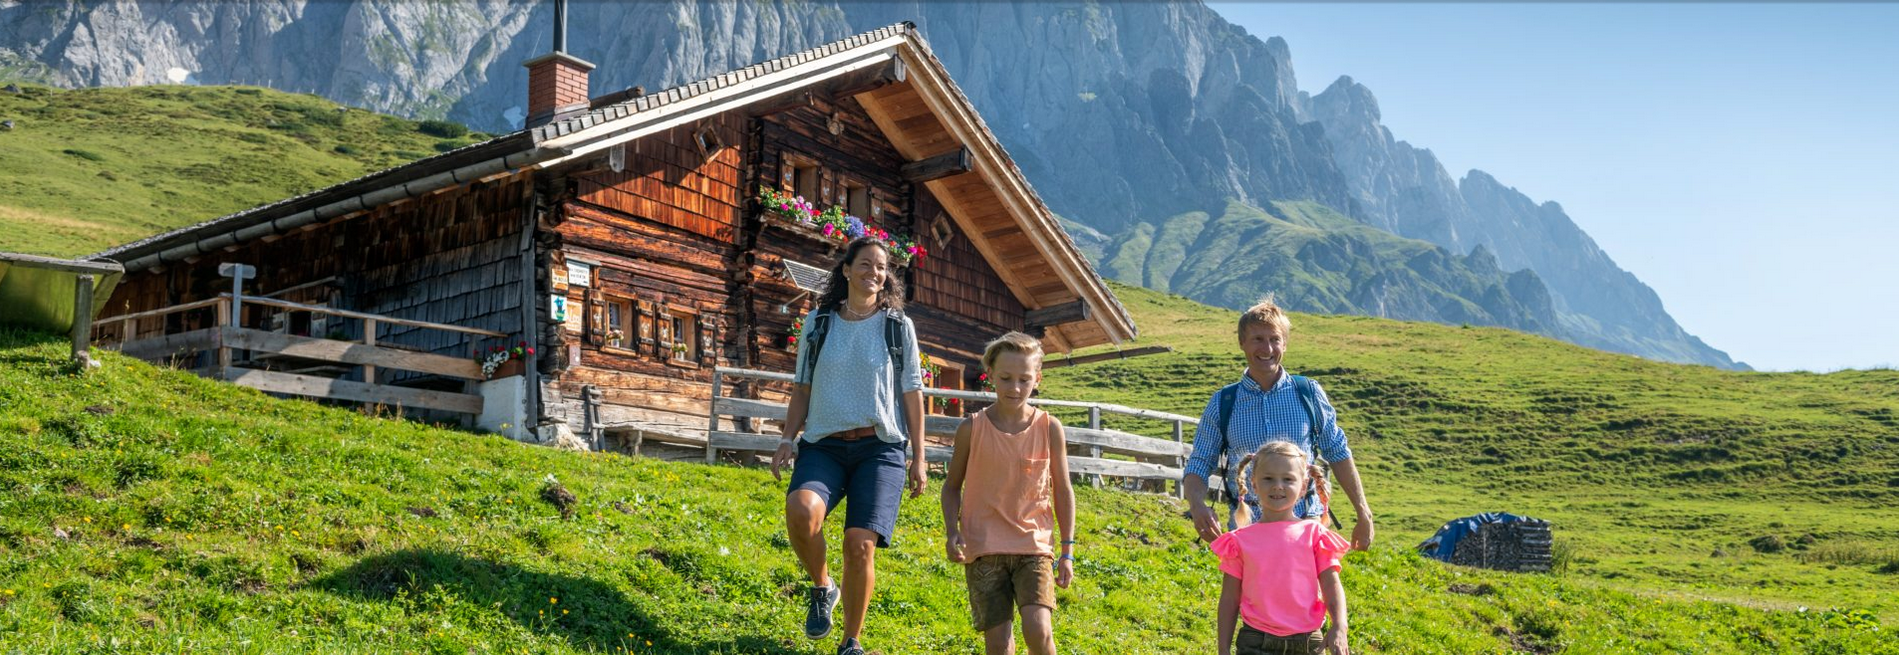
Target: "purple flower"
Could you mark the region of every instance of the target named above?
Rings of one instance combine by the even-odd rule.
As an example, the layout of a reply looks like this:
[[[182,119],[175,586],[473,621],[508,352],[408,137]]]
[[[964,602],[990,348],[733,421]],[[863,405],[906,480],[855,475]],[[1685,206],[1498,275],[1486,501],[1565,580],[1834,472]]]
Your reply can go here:
[[[846,232],[853,239],[862,237],[866,234],[866,229],[861,219],[854,216],[846,216]]]

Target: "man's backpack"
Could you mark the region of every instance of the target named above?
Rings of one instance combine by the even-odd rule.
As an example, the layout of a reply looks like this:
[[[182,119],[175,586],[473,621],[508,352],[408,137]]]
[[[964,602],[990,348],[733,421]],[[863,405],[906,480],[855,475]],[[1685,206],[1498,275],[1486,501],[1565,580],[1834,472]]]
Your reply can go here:
[[[1308,377],[1287,373],[1307,414],[1309,424],[1307,450],[1312,453],[1329,480],[1330,474],[1329,463],[1319,456],[1317,442],[1320,435],[1322,417],[1318,402],[1316,384]],[[1231,433],[1231,423],[1234,409],[1242,382],[1236,382],[1223,387],[1218,393],[1217,404],[1223,440],[1227,439]],[[1239,482],[1224,464],[1222,468],[1228,500],[1229,509],[1236,509],[1241,501]],[[1330,519],[1336,528],[1338,523],[1335,515]],[[1222,444],[1221,451],[1224,455],[1226,444]]]
[[[884,310],[884,338],[893,373],[897,379],[892,381],[896,407],[899,413],[897,431],[907,439],[907,426],[903,417],[904,406],[900,382],[903,369],[906,347],[910,339],[907,326],[899,310]],[[815,314],[804,331],[801,347],[810,349],[806,363],[813,375],[835,312],[834,310],[824,310]]]

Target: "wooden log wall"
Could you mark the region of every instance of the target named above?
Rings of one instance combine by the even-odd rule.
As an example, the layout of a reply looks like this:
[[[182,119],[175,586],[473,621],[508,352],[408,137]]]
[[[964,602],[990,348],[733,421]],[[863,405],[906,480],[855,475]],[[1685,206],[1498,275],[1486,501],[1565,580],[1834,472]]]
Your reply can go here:
[[[229,262],[255,265],[259,277],[245,283],[245,293],[304,303],[326,303],[335,308],[515,333],[521,332],[521,232],[529,182],[525,175],[479,183],[408,201],[402,201],[284,235],[257,240],[195,261],[131,274],[116,290],[109,306],[112,313],[153,310],[212,297],[230,291],[230,280],[217,275],[218,264]],[[467,335],[387,325],[378,341],[451,356],[470,356]],[[139,324],[140,334],[174,333],[209,326],[210,317],[188,312]],[[321,329],[305,328],[310,336],[360,339],[360,322],[329,318]],[[261,317],[271,308],[246,306],[246,325],[268,328]]]
[[[755,200],[760,184],[773,185],[823,206],[847,204],[847,187],[864,187],[874,211],[860,212],[869,224],[919,239],[933,254],[905,273],[909,307],[925,352],[964,371],[973,382],[982,344],[1008,330],[1023,328],[1024,308],[947,216],[948,238],[934,239],[930,230],[943,211],[927,189],[902,180],[903,158],[855,100],[814,93],[802,104],[740,111],[642,138],[580,165],[585,168],[543,180],[543,191],[558,196],[542,247],[543,284],[552,283],[551,269],[572,261],[595,264],[590,286],[566,291],[572,319],[561,325],[547,323],[541,347],[558,361],[543,364],[543,419],[565,422],[578,433],[587,428],[585,392],[590,385],[600,391],[598,419],[607,429],[635,426],[703,431],[715,364],[790,372],[797,354],[784,345],[790,326],[818,300],[785,277],[785,259],[829,270],[841,252],[842,243],[765,216]],[[639,320],[668,308],[687,309],[713,328],[714,353],[702,353],[695,366],[676,363],[623,327],[633,347],[614,349],[593,333],[603,321],[594,314],[611,303],[624,303]],[[783,383],[760,383],[728,394],[783,399]],[[700,143],[723,146],[708,152]]]
[[[599,393],[598,422],[607,426],[665,430],[703,427],[714,366],[731,362],[734,348],[729,334],[737,323],[733,301],[735,245],[744,197],[740,182],[744,117],[724,116],[639,139],[586,164],[588,169],[571,173],[562,184],[570,190],[556,205],[542,265],[564,269],[568,261],[591,265],[590,284],[567,286],[570,319],[543,336],[541,347],[561,360],[541,386],[544,420],[564,421],[578,434],[590,427],[586,418],[586,388],[595,386]],[[662,339],[661,322],[677,312],[690,318],[689,334],[670,336],[692,347],[691,359],[682,362]],[[606,331],[616,327],[623,333],[621,346],[610,345]],[[609,306],[622,307],[620,325],[609,326]],[[578,362],[568,361],[570,352],[578,352]]]

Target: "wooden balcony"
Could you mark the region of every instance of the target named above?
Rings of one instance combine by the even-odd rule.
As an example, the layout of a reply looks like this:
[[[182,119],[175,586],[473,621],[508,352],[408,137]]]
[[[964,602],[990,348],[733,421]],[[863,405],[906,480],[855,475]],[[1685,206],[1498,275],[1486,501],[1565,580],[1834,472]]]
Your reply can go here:
[[[98,319],[93,325],[94,341],[104,348],[155,363],[189,369],[195,373],[276,394],[359,403],[402,410],[419,409],[478,416],[483,410],[483,397],[470,392],[474,384],[485,379],[479,362],[471,357],[455,357],[403,348],[395,344],[378,342],[378,330],[389,325],[462,334],[461,353],[508,334],[488,330],[384,316],[252,296],[223,296],[162,309]],[[266,308],[251,314],[323,316],[327,321],[360,322],[359,339],[342,339],[307,336],[245,326],[234,306]]]

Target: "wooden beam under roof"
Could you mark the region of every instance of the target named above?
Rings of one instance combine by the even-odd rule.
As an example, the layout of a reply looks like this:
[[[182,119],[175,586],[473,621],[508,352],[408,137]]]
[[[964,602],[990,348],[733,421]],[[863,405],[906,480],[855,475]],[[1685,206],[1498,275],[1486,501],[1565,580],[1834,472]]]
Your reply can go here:
[[[1025,324],[1034,327],[1045,327],[1089,320],[1092,315],[1086,302],[1079,300],[1070,302],[1028,311],[1025,315]]]
[[[912,183],[919,183],[946,178],[969,172],[971,168],[971,153],[966,147],[959,147],[951,151],[904,164],[900,169],[900,174],[903,179]]]

